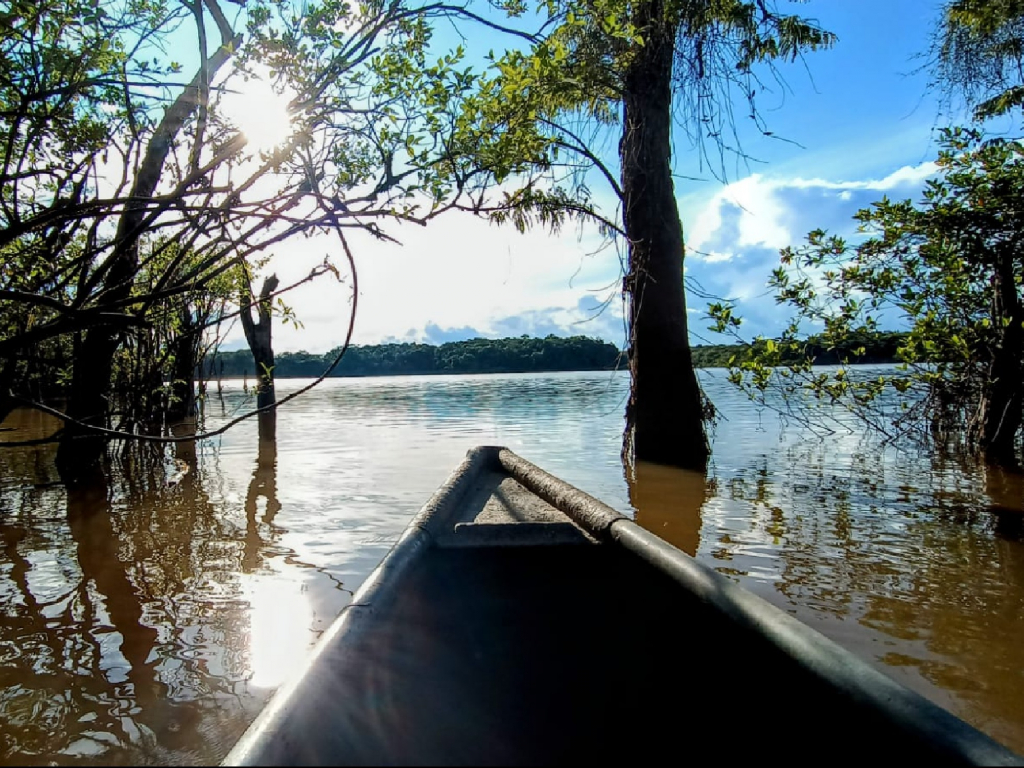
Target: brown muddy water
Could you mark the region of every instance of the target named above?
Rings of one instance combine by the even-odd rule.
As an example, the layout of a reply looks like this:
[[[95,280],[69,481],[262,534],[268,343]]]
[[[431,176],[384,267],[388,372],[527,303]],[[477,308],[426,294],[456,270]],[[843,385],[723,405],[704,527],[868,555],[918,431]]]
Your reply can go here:
[[[252,420],[218,438],[112,462],[107,485],[69,493],[56,481],[52,447],[0,449],[0,764],[137,763],[211,764],[220,760],[273,692],[297,665],[424,502],[474,444],[502,444],[636,518],[641,524],[804,621],[1020,753],[1024,751],[1024,492],[1020,478],[871,443],[854,427],[820,439],[753,406],[727,384],[721,371],[706,371],[701,379],[721,413],[709,476],[644,465],[627,481],[618,457],[627,379],[623,372],[330,380],[280,410],[276,442],[260,442]],[[236,381],[205,405],[209,427],[252,405]],[[40,436],[55,424],[46,416],[20,411],[3,424],[0,441]],[[737,719],[771,704],[778,691],[736,691]],[[278,391],[285,394],[304,382],[282,381]],[[697,658],[665,660],[674,664],[702,664]]]

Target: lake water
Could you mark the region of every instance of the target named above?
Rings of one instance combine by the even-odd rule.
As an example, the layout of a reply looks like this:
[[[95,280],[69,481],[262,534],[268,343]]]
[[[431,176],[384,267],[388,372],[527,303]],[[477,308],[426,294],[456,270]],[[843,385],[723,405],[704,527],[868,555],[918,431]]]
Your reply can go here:
[[[643,525],[826,634],[899,681],[917,690],[1019,752],[1024,752],[1024,490],[1018,477],[871,442],[855,426],[820,439],[752,405],[724,380],[724,371],[702,371],[702,382],[724,418],[717,427],[709,476],[642,464],[628,481],[618,458],[628,380],[625,372],[357,379],[332,379],[280,409],[276,443],[260,442],[252,419],[216,439],[113,461],[108,485],[69,493],[57,482],[52,447],[0,451],[0,763],[213,763],[218,762],[396,539],[412,516],[474,444],[501,444],[634,517]],[[240,382],[225,382],[222,397],[211,391],[205,415],[209,428],[252,406]],[[48,416],[19,411],[5,422],[0,441],[41,436],[56,425]],[[771,702],[778,692],[737,691],[737,721]],[[306,382],[279,381],[279,397]]]

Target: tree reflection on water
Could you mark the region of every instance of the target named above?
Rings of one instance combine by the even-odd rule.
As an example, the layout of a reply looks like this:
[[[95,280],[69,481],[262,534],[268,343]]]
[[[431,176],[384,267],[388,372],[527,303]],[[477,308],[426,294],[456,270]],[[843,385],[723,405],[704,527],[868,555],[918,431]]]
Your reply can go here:
[[[696,556],[701,536],[701,511],[704,504],[712,495],[714,486],[705,473],[645,462],[636,462],[634,467],[625,469],[630,504],[635,511],[635,519],[637,523],[691,556]]]
[[[1024,737],[1019,724],[1024,647],[1019,638],[1024,621],[1024,549],[1021,545],[1021,477],[993,469],[930,457],[898,458],[878,450],[861,452],[852,458],[856,471],[842,465],[827,445],[794,447],[785,462],[790,474],[782,478],[770,470],[767,457],[737,472],[705,508],[703,540],[711,553],[706,562],[838,641],[894,678],[934,700],[1017,751],[1024,749]],[[931,471],[921,471],[920,463],[931,463]]]
[[[170,450],[133,445],[109,465],[107,473],[67,491],[34,468],[51,466],[46,457],[31,463],[18,451],[0,453],[4,477],[18,480],[0,487],[0,543],[3,549],[0,578],[0,762],[11,764],[61,762],[211,762],[225,753],[273,690],[254,678],[260,632],[267,635],[267,617],[257,620],[252,609],[283,569],[302,573],[288,581],[299,590],[309,570],[278,542],[283,530],[272,523],[281,506],[276,493],[276,448],[272,424],[262,426],[257,457],[242,516],[216,507],[205,488],[207,466],[217,467],[216,448],[200,461],[193,441],[176,442]],[[301,660],[312,639],[309,614],[304,625],[274,609],[269,626],[277,635],[286,626],[291,655]],[[40,427],[38,417],[25,414],[28,427]],[[24,423],[15,431],[24,440]],[[257,501],[266,503],[258,518]]]
[[[258,450],[256,463],[248,488],[245,501],[246,525],[245,548],[241,563],[243,572],[250,573],[257,569],[261,563],[261,554],[267,544],[260,534],[261,523],[272,536],[274,519],[281,508],[277,495],[277,476],[276,411],[272,410],[258,415]],[[258,519],[260,501],[263,502],[263,515]]]

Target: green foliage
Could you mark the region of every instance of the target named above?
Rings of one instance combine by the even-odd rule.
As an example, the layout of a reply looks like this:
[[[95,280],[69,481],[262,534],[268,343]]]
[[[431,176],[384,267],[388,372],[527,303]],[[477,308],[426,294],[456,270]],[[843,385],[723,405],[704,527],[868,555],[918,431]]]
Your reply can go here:
[[[975,119],[980,120],[1013,112],[1024,106],[1024,81],[1021,74],[1024,63],[1024,4],[1019,0],[953,0],[945,4],[933,44],[934,70],[940,85],[949,93],[959,94],[974,110]]]
[[[753,344],[721,344],[697,345],[691,348],[694,368],[737,368],[743,363],[762,358],[769,353],[769,344],[773,354],[778,353],[778,362],[783,365],[798,364],[809,358],[813,365],[839,365],[843,364],[870,365],[902,362],[897,351],[905,345],[908,334],[904,332],[879,332],[869,336],[844,338],[838,345],[831,344],[819,336],[810,336],[797,348],[786,347],[780,350],[778,340],[762,339]]]
[[[976,448],[983,439],[996,380],[1020,367],[1020,302],[1024,233],[1024,143],[984,139],[976,130],[944,130],[937,177],[928,181],[920,203],[884,199],[854,215],[859,225],[855,244],[820,230],[809,233],[805,246],[785,248],[770,281],[778,302],[795,310],[795,318],[781,338],[755,342],[755,354],[731,364],[731,380],[761,400],[770,388],[792,393],[799,389],[827,402],[842,403],[867,416],[880,402],[900,402],[895,427],[965,441]],[[881,321],[909,325],[909,333],[896,337],[895,356],[904,365],[896,372],[871,379],[849,376],[848,366],[863,354],[861,341],[876,338]],[[811,369],[816,360],[802,334],[804,324],[823,329],[815,337],[816,345],[842,353],[838,369],[828,373]],[[718,332],[737,327],[730,306],[717,304],[709,309]],[[1008,427],[1017,431],[1020,416]]]
[[[465,118],[485,137],[503,136],[493,150],[507,162],[496,164],[498,181],[531,163],[534,169],[550,172],[549,183],[574,215],[596,215],[581,171],[595,165],[618,190],[609,168],[605,168],[590,145],[600,133],[591,127],[618,126],[630,66],[641,50],[666,38],[675,49],[673,84],[682,123],[701,146],[706,139],[716,148],[729,144],[722,133],[731,127],[731,102],[737,97],[748,101],[756,118],[755,93],[764,87],[758,69],[772,71],[776,60],[793,60],[805,52],[833,46],[837,38],[809,19],[779,12],[774,2],[733,0],[708,3],[679,2],[630,4],[619,0],[539,0],[536,9],[549,31],[527,50],[512,50],[492,59],[491,73]],[[529,212],[550,210],[550,200],[534,194],[508,196],[503,204],[519,214],[504,217],[520,226]],[[512,15],[522,14],[526,6],[519,2],[499,4]],[[607,225],[609,215],[595,217]]]

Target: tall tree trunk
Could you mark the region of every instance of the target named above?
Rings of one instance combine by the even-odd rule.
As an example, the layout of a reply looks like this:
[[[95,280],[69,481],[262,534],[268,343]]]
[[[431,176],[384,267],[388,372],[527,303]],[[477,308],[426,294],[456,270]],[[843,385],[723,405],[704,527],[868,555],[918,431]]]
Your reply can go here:
[[[993,282],[993,321],[996,328],[1003,327],[999,347],[994,351],[980,408],[981,446],[987,460],[1005,466],[1014,466],[1018,464],[1016,452],[1016,436],[1022,420],[1022,399],[1024,383],[1022,379],[1022,358],[1024,354],[1024,315],[1015,280],[1014,262],[1012,252],[997,254]]]
[[[0,423],[2,423],[18,405],[17,401],[13,398],[13,391],[15,380],[15,374],[16,364],[14,355],[9,359],[4,361],[0,361]]]
[[[705,469],[709,451],[703,417],[702,396],[693,368],[689,345],[683,276],[683,236],[671,173],[671,82],[675,29],[662,21],[663,9],[661,0],[642,3],[634,13],[646,44],[639,48],[624,77],[624,125],[620,147],[625,229],[629,245],[629,269],[625,286],[630,298],[630,348],[631,393],[628,404],[624,452],[629,458],[693,469]]]
[[[107,425],[108,405],[114,356],[120,342],[118,335],[111,329],[100,327],[83,334],[77,334],[73,344],[72,365],[72,381],[67,414],[80,423],[66,422],[58,447],[56,464],[62,480],[69,485],[74,485],[91,477],[95,468],[99,465],[105,445],[105,439],[88,433],[80,424],[103,427]]]
[[[95,271],[85,277],[78,287],[80,297],[91,297],[100,286],[104,301],[115,305],[131,295],[139,262],[139,241],[143,234],[148,213],[174,139],[202,102],[206,86],[215,74],[230,58],[241,42],[241,36],[232,36],[230,27],[215,1],[206,5],[215,16],[223,43],[165,111],[146,147],[128,197],[129,202],[119,220],[112,253]],[[66,423],[56,458],[57,467],[65,483],[72,485],[91,475],[103,454],[106,440],[90,433],[89,426],[104,426],[107,419],[114,357],[121,342],[120,328],[100,325],[76,337],[74,346],[72,384],[67,413],[73,420]]]
[[[174,362],[171,373],[171,396],[168,408],[168,419],[174,421],[181,420],[193,415],[196,403],[196,388],[195,384],[196,370],[199,363],[199,352],[200,336],[199,329],[193,318],[187,302],[181,310],[181,325],[179,334],[174,341]]]
[[[258,320],[254,321],[251,314],[251,307],[243,306],[240,316],[246,338],[254,359],[257,382],[257,407],[261,408],[275,403],[274,376],[274,356],[272,344],[272,331],[271,296],[280,283],[275,274],[265,279],[256,304]],[[243,304],[249,303],[243,299]]]

